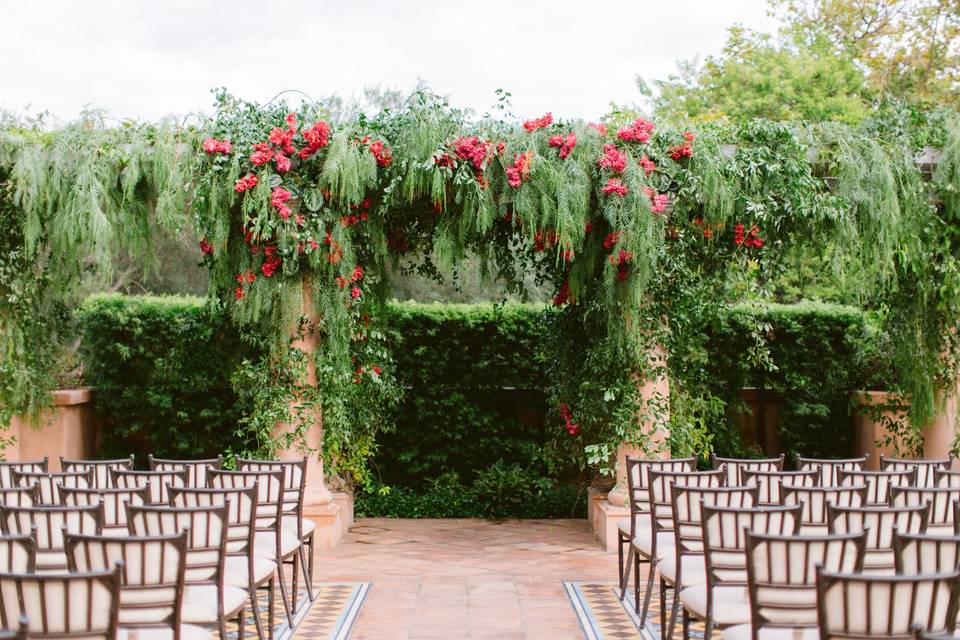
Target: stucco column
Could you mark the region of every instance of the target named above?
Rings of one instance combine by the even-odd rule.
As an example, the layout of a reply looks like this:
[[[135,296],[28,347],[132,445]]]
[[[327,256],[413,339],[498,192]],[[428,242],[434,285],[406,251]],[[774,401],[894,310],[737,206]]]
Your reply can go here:
[[[626,505],[627,495],[626,456],[669,457],[670,453],[666,443],[669,436],[667,421],[669,417],[669,380],[666,368],[667,354],[662,345],[655,345],[648,354],[648,370],[652,370],[651,377],[643,379],[638,376],[637,382],[643,407],[638,418],[638,430],[636,440],[622,443],[618,450],[615,469],[617,482],[606,497],[613,506],[622,507]]]
[[[322,409],[318,406],[311,410],[313,424],[304,432],[302,441],[293,443],[290,447],[280,452],[280,458],[297,458],[307,455],[308,459],[304,500],[305,515],[310,515],[319,507],[330,504],[333,498],[332,493],[326,488],[322,456],[323,432]],[[309,281],[303,280],[301,316],[308,319],[303,334],[294,341],[292,346],[307,354],[306,383],[314,388],[317,384],[317,374],[314,356],[319,344],[319,335],[317,330],[319,319],[315,311]],[[299,425],[281,423],[275,428],[278,435],[295,431]]]

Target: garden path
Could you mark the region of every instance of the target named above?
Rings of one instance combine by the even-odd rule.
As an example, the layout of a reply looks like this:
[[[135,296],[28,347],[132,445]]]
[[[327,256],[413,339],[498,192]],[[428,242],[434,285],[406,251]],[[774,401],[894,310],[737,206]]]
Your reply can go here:
[[[359,519],[340,547],[331,551],[316,552],[317,581],[371,581],[372,587],[351,636],[352,640],[457,639],[580,639],[584,637],[562,585],[562,580],[613,581],[616,575],[616,555],[603,552],[585,520],[526,520],[522,521]]]

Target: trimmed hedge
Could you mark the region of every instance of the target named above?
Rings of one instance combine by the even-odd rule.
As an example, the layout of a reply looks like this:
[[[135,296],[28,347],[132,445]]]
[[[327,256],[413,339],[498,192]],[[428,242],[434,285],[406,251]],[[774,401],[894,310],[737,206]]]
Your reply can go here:
[[[579,488],[585,480],[576,469],[556,468],[547,445],[557,426],[544,423],[547,406],[541,305],[474,305],[392,303],[387,312],[398,381],[406,390],[392,429],[381,434],[373,467],[381,490],[359,498],[358,511],[370,515],[519,515],[580,513]],[[86,383],[97,387],[96,404],[103,421],[102,456],[134,453],[192,457],[243,448],[236,434],[237,408],[229,377],[241,359],[253,355],[226,320],[197,298],[109,296],[89,298],[80,314]],[[780,432],[785,451],[810,455],[841,455],[850,449],[850,423],[847,391],[875,378],[877,365],[866,359],[872,339],[865,316],[856,308],[814,303],[791,305],[736,305],[714,325],[706,328],[706,357],[671,360],[672,375],[682,379],[687,388],[705,388],[735,409],[738,388],[756,385],[777,391],[785,401]],[[719,454],[740,454],[744,448],[730,428],[718,426],[714,443]],[[525,505],[511,503],[517,486],[537,486],[536,493],[523,497]],[[769,353],[768,362],[755,355]]]

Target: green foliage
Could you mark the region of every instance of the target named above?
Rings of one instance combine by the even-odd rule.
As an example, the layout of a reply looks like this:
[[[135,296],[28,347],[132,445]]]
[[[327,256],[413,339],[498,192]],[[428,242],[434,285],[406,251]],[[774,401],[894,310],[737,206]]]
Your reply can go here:
[[[247,442],[236,433],[241,414],[237,396],[231,384],[231,377],[243,359],[256,356],[241,340],[222,312],[196,298],[103,295],[89,298],[78,315],[83,337],[82,349],[86,382],[96,388],[95,399],[97,412],[102,417],[100,454],[110,458],[134,453],[143,458],[148,452],[161,457],[199,458],[219,454],[226,450],[243,451]]]

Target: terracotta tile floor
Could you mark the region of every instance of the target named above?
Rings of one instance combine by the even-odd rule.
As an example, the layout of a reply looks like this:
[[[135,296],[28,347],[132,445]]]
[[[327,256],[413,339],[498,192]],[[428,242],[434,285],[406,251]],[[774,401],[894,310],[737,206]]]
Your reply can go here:
[[[521,521],[360,519],[337,550],[316,552],[317,581],[372,581],[372,587],[351,639],[498,639],[579,640],[584,638],[561,584],[563,579],[615,581],[617,556],[603,552],[585,520],[531,520]]]

